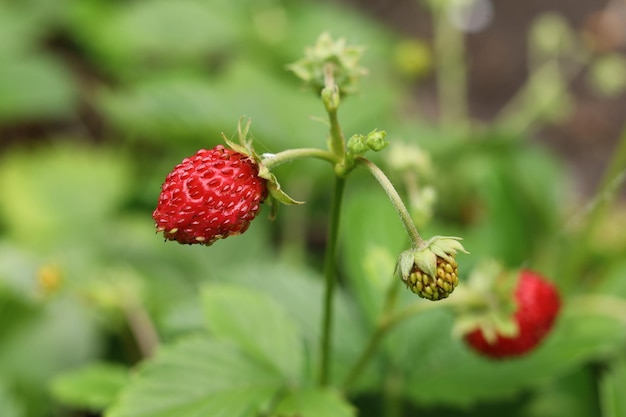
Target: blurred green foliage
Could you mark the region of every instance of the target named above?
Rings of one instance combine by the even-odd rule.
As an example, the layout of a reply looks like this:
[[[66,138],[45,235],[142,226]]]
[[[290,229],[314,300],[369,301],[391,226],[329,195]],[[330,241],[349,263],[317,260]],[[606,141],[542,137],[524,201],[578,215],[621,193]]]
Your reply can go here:
[[[270,152],[305,146],[324,146],[326,127],[315,120],[324,110],[311,92],[303,91],[285,68],[324,30],[366,47],[364,66],[370,69],[359,94],[346,99],[339,114],[346,136],[385,128],[389,140],[420,147],[432,157],[433,172],[424,182],[438,190],[435,213],[424,234],[461,235],[472,255],[459,259],[464,276],[480,259],[498,258],[511,267],[530,265],[547,273],[570,294],[591,293],[625,296],[624,235],[592,241],[575,278],[560,276],[574,235],[563,226],[573,209],[567,172],[557,158],[517,133],[531,117],[523,111],[547,94],[545,83],[560,91],[566,82],[548,68],[532,81],[522,97],[522,111],[505,113],[504,122],[459,135],[453,126],[438,126],[411,109],[411,89],[435,67],[425,40],[405,39],[360,12],[329,2],[272,0],[135,0],[26,0],[0,2],[0,347],[0,417],[74,416],[100,412],[114,403],[109,416],[153,416],[188,404],[190,409],[177,415],[251,415],[250,407],[264,406],[268,396],[294,384],[309,387],[317,357],[322,289],[319,267],[331,172],[318,161],[283,166],[275,171],[286,189],[306,206],[283,208],[273,225],[261,215],[246,234],[208,247],[182,247],[155,237],[151,215],[165,174],[186,155],[221,142],[220,131],[231,137],[241,114],[251,117],[257,151]],[[626,388],[624,322],[602,315],[576,314],[577,304],[570,302],[552,337],[534,355],[508,363],[491,363],[470,353],[450,333],[453,317],[443,312],[424,313],[396,328],[360,383],[348,395],[363,416],[381,415],[390,402],[410,415],[551,416],[626,416],[622,393]],[[406,236],[384,194],[365,173],[357,172],[350,179],[341,234],[341,281],[333,339],[335,380],[343,378],[373,328],[397,255],[406,245]],[[284,396],[278,411],[306,410],[316,416],[352,416],[355,411],[336,392],[310,388]],[[621,91],[624,79],[605,74],[624,74],[623,57],[610,55],[592,66],[593,84],[608,95]],[[142,359],[140,310],[148,316],[164,348],[154,361],[134,367]],[[568,106],[568,96],[560,96],[537,118],[543,122]],[[626,219],[615,214],[597,227],[623,230]],[[389,172],[404,193],[405,178],[389,164]],[[192,405],[198,388],[208,402]],[[151,385],[151,375],[160,375],[161,385]]]

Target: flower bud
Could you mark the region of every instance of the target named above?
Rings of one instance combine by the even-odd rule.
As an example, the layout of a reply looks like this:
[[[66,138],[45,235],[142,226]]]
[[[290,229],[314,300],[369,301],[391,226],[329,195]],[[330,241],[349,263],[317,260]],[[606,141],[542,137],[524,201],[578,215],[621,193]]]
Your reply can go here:
[[[369,148],[377,152],[382,150],[390,143],[387,141],[385,141],[386,131],[378,131],[375,129],[367,135],[366,139],[366,143]]]
[[[356,134],[349,138],[347,144],[347,148],[350,153],[354,155],[360,155],[366,152],[369,148],[366,142],[366,138],[362,135]]]
[[[553,13],[546,13],[533,20],[529,36],[529,42],[536,51],[544,55],[552,56],[560,52],[572,49],[574,41],[571,28],[565,19],[560,15]]]

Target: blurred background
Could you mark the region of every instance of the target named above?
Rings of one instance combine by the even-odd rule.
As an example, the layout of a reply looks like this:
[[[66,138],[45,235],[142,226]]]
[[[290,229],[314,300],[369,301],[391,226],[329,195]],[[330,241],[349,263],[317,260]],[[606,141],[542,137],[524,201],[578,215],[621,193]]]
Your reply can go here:
[[[481,258],[497,258],[512,268],[527,264],[550,275],[567,295],[587,291],[626,297],[626,238],[626,212],[620,203],[610,204],[623,182],[624,151],[618,152],[626,115],[626,1],[572,0],[529,1],[495,0],[334,0],[1,0],[0,5],[0,417],[98,416],[128,380],[128,369],[149,354],[156,338],[165,343],[203,327],[196,296],[198,285],[211,280],[238,280],[279,297],[284,288],[264,281],[288,277],[295,292],[300,279],[317,287],[332,173],[319,161],[301,162],[276,169],[282,185],[294,198],[308,201],[304,207],[283,207],[276,222],[270,224],[263,212],[244,236],[217,243],[209,249],[166,244],[154,232],[152,214],[165,175],[184,157],[222,142],[220,133],[233,137],[240,116],[250,116],[257,152],[276,152],[287,148],[325,146],[326,127],[314,119],[324,116],[323,105],[287,69],[323,31],[365,47],[363,64],[368,70],[358,92],[343,101],[339,116],[346,136],[385,129],[391,147],[375,158],[398,185],[424,234],[462,235],[473,256],[460,260],[466,272]],[[609,397],[599,387],[626,389],[625,332],[614,320],[571,319],[540,359],[498,370],[474,358],[449,336],[449,318],[436,316],[446,331],[437,333],[443,345],[455,353],[461,374],[433,367],[437,354],[406,374],[406,382],[438,378],[432,386],[421,382],[406,392],[407,415],[464,415],[597,416]],[[341,275],[353,320],[363,323],[363,334],[345,334],[344,345],[356,345],[366,339],[383,274],[407,243],[392,208],[364,173],[354,173],[346,199]],[[354,396],[357,403],[378,413],[375,381]],[[96,389],[73,375],[85,365],[93,372]],[[476,372],[486,375],[484,384],[464,392]],[[406,350],[390,362],[401,367]],[[413,338],[411,343],[422,344],[429,335]]]

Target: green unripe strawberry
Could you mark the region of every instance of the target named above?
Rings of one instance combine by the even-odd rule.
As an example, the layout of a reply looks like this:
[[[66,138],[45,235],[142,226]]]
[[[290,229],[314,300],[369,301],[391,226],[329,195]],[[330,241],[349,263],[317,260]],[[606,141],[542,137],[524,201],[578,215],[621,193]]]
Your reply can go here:
[[[436,236],[423,243],[420,247],[405,251],[400,255],[396,268],[402,280],[411,291],[423,298],[434,301],[446,298],[451,294],[459,283],[456,256],[457,251],[467,252],[459,241],[461,238]]]
[[[418,294],[420,297],[435,301],[448,297],[454,290],[458,284],[458,266],[454,256],[450,256],[446,259],[438,257],[436,259],[437,264],[436,273],[434,277],[423,271],[415,264],[414,265],[405,283],[408,288],[414,293]]]

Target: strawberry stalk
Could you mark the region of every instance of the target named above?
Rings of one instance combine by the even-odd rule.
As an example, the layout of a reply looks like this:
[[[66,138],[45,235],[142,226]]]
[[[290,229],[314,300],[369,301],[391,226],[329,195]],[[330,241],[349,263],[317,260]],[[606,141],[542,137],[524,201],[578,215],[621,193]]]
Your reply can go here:
[[[425,245],[425,242],[419,233],[406,207],[398,193],[391,182],[381,169],[375,164],[366,158],[361,157],[356,158],[356,162],[369,170],[370,172],[379,183],[386,193],[397,212],[408,234],[412,244],[413,249],[419,249]]]
[[[301,148],[297,149],[290,149],[274,154],[263,154],[261,162],[266,168],[270,170],[275,167],[280,165],[302,159],[311,158],[320,159],[335,164],[338,162],[337,156],[333,153],[326,150],[314,148]]]
[[[338,121],[337,111],[340,103],[340,99],[339,86],[335,83],[333,71],[334,71],[334,64],[329,62],[324,65],[324,81],[325,85],[321,93],[322,100],[329,118],[330,126],[329,148],[338,158],[344,158],[346,153],[346,146],[344,136]]]
[[[322,328],[321,349],[319,384],[324,387],[329,384],[331,356],[331,342],[333,319],[333,305],[334,291],[336,284],[335,259],[341,207],[345,182],[345,178],[335,177],[333,197],[331,205],[330,220],[324,262],[324,271],[323,269],[325,283],[324,304]]]
[[[582,280],[581,275],[586,263],[589,259],[589,243],[601,220],[608,207],[614,200],[626,178],[626,130],[623,131],[622,136],[613,153],[611,159],[604,172],[599,186],[592,200],[587,204],[582,216],[583,223],[580,231],[574,240],[573,245],[569,250],[562,271],[561,286],[570,287],[577,284],[572,280]]]
[[[331,344],[333,317],[333,300],[336,281],[335,258],[342,200],[345,183],[345,178],[336,174],[334,183],[333,200],[332,198],[323,273],[325,281],[324,304],[322,323],[322,333],[320,349],[320,362],[319,383],[321,387],[329,385],[332,348]],[[332,64],[328,63],[324,69],[324,82],[325,86],[322,90],[321,97],[329,117],[330,127],[330,136],[328,140],[328,145],[331,152],[336,156],[336,160],[344,160],[346,152],[345,139],[337,118],[337,111],[339,104],[339,88],[334,79]]]
[[[391,306],[381,313],[373,333],[353,366],[342,383],[342,389],[347,390],[354,384],[365,369],[382,341],[389,331],[393,329],[395,326],[412,317],[423,312],[437,308],[441,308],[472,304],[476,305],[476,300],[471,300],[467,297],[454,297],[438,303],[433,303],[415,302],[394,313],[391,310]],[[395,279],[390,288],[397,288]],[[391,289],[388,294],[394,294]]]

